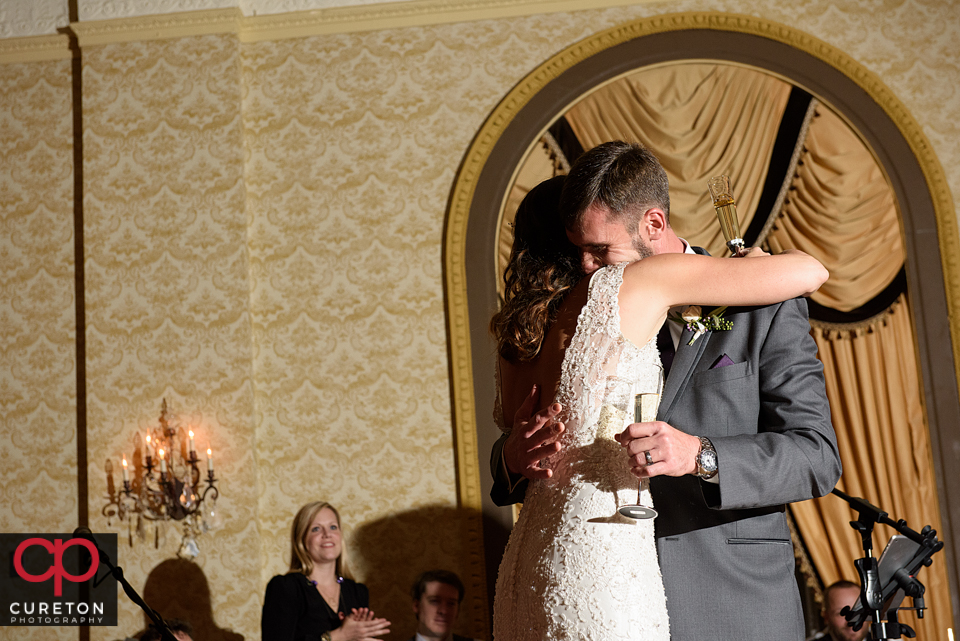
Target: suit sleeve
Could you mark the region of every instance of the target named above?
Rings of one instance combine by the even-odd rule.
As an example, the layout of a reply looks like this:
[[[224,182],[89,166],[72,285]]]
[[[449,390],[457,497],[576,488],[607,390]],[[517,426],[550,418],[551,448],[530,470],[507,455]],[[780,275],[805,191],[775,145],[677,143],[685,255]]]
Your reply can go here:
[[[268,584],[265,595],[261,621],[261,631],[263,641],[291,641],[295,638],[296,625],[303,613],[304,602],[293,581],[285,580],[284,574],[272,578]]]
[[[719,491],[700,483],[709,506],[720,509],[756,508],[795,502],[825,495],[833,489],[841,474],[841,464],[826,393],[822,365],[816,357],[817,347],[810,333],[806,300],[794,299],[778,306],[759,351],[759,409],[756,433],[745,433],[711,439],[717,451],[719,466]]]
[[[495,504],[502,507],[523,502],[528,480],[520,475],[511,475],[504,464],[502,453],[507,434],[503,434],[496,442],[492,449],[490,465],[494,482],[491,492],[491,498]]]

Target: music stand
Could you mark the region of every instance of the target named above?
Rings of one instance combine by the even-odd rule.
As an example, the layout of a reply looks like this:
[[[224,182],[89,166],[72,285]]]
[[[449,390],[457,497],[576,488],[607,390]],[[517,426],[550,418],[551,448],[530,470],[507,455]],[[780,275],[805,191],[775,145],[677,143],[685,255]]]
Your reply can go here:
[[[928,524],[919,533],[909,528],[903,519],[893,522],[884,511],[861,498],[852,497],[834,488],[833,493],[849,503],[858,514],[858,519],[849,524],[861,534],[864,557],[853,561],[861,578],[861,595],[853,607],[845,607],[840,611],[855,630],[860,630],[867,618],[871,619],[871,639],[887,639],[914,638],[917,633],[909,626],[899,622],[897,613],[904,598],[910,596],[919,618],[923,618],[924,604],[923,598],[924,586],[916,577],[921,567],[928,567],[932,562],[931,556],[945,545],[937,539],[936,532]],[[882,565],[872,554],[872,536],[874,523],[882,523],[894,528],[901,536],[893,536],[881,556]]]

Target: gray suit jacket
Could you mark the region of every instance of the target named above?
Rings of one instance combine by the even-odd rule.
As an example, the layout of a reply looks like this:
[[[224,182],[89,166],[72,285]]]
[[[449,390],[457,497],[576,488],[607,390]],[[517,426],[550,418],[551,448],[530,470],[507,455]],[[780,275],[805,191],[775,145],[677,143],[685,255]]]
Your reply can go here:
[[[781,639],[803,641],[804,625],[784,504],[829,494],[841,475],[841,465],[827,401],[821,363],[816,358],[816,346],[809,332],[806,300],[796,299],[775,305],[755,308],[729,308],[723,316],[734,323],[731,330],[707,333],[688,346],[691,334],[685,330],[665,385],[658,418],[683,431],[708,437],[718,452],[719,484],[710,484],[694,476],[652,478],[651,491],[659,513],[655,526],[673,641],[701,641]],[[511,494],[500,462],[504,436],[495,445],[491,461],[495,482],[491,495],[501,505],[522,501],[525,480]],[[725,354],[735,364],[715,368]]]

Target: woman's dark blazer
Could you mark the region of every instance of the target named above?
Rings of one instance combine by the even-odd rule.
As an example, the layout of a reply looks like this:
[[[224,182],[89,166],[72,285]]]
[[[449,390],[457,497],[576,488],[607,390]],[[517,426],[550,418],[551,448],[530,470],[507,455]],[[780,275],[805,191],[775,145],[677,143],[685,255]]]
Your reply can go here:
[[[319,641],[322,634],[340,627],[341,621],[339,614],[331,609],[314,585],[302,573],[295,572],[273,577],[267,585],[261,620],[262,641]],[[369,594],[366,586],[345,578],[342,583],[338,611],[346,617],[354,608],[369,607]]]

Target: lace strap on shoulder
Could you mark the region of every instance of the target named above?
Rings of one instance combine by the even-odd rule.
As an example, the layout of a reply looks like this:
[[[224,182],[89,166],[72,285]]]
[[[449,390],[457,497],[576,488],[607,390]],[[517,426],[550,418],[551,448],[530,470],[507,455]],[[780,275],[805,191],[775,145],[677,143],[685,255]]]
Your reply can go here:
[[[570,409],[571,416],[583,416],[598,408],[595,392],[602,389],[602,382],[609,372],[615,372],[619,360],[618,353],[621,342],[618,296],[623,277],[623,271],[627,262],[598,270],[590,278],[587,300],[579,315],[575,332],[568,347],[563,363],[558,391],[558,401],[566,405],[575,404]]]
[[[601,317],[606,322],[602,323],[609,334],[615,336],[620,335],[620,322],[618,297],[622,285],[624,271],[629,262],[623,262],[615,265],[609,266],[597,271],[591,280],[589,288],[588,305],[593,305],[597,311],[601,310],[605,312]]]

